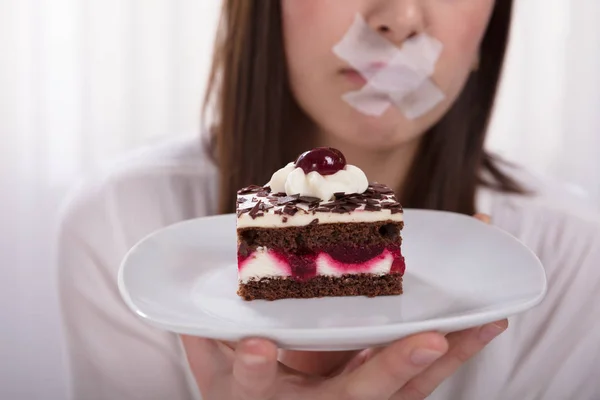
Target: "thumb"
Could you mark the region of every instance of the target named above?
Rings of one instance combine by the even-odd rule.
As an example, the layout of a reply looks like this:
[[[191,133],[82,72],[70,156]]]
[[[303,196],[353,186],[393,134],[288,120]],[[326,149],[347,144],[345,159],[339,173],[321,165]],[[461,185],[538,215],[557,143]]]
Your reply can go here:
[[[200,390],[204,393],[210,389],[210,385],[215,383],[218,377],[230,373],[234,358],[234,351],[225,344],[214,340],[189,336],[181,336],[181,340],[185,351],[188,363]]]
[[[268,340],[258,339],[248,339],[240,342],[235,351],[235,359],[233,368],[234,386],[234,391],[239,399],[248,400],[265,400],[271,398],[275,393],[279,367],[277,346]]]

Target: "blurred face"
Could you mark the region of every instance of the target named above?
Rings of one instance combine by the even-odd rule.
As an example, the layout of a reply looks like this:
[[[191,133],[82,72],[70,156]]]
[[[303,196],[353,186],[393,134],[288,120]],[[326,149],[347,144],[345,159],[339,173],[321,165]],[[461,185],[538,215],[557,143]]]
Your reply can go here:
[[[282,0],[285,43],[292,89],[301,107],[315,122],[321,133],[349,145],[381,150],[393,148],[418,138],[444,115],[459,95],[471,72],[494,5],[494,0]],[[342,39],[353,23],[357,13],[361,14],[370,27],[399,48],[407,38],[420,33],[426,33],[443,43],[444,48],[431,79],[445,93],[445,100],[423,116],[410,120],[395,106],[390,107],[383,115],[377,117],[365,115],[341,99],[344,94],[361,89],[367,82],[348,64],[334,54],[332,49]]]

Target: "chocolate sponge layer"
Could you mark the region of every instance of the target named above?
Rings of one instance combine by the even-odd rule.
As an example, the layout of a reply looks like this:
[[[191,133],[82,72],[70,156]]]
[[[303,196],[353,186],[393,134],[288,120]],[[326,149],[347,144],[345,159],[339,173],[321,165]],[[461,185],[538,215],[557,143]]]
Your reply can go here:
[[[357,246],[401,244],[401,231],[404,226],[403,222],[387,221],[380,221],[372,223],[359,223],[325,224],[314,223],[310,225],[298,227],[266,228],[250,228],[238,229],[238,238],[239,250],[242,255],[259,247],[284,249],[289,252],[312,250],[346,243]]]
[[[367,274],[350,274],[339,277],[325,276],[317,276],[306,281],[298,281],[286,278],[265,278],[240,284],[237,294],[247,301],[258,300],[267,300],[271,301],[288,298],[314,298],[336,296],[364,296],[371,297],[402,294],[402,275],[398,274],[379,275]]]

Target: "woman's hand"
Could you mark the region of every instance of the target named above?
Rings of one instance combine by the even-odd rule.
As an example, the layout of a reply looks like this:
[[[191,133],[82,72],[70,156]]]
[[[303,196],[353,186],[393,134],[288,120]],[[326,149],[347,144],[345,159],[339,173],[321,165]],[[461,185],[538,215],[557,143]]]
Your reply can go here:
[[[182,339],[194,377],[205,400],[231,400],[326,399],[413,400],[426,398],[446,379],[508,327],[508,320],[498,322],[444,336],[437,333],[423,333],[402,339],[385,348],[369,349],[359,352],[304,352],[288,351],[281,354],[282,362],[278,361],[278,350],[275,344],[263,339],[247,339],[234,346],[213,340],[184,336]],[[490,217],[478,214],[475,218],[490,224]]]
[[[437,333],[424,333],[405,338],[381,349],[371,349],[358,353],[336,371],[327,376],[302,372],[287,367],[278,361],[278,350],[275,344],[263,339],[250,339],[242,341],[234,348],[222,342],[192,337],[183,337],[183,341],[194,376],[205,400],[294,400],[306,399],[409,400],[426,398],[440,384],[507,327],[507,320],[497,323],[444,336]]]

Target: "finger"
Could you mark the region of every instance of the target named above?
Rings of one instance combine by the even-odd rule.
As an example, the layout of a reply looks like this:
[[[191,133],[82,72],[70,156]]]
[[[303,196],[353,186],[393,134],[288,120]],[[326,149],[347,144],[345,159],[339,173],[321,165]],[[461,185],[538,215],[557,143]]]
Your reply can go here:
[[[486,214],[479,213],[474,215],[475,218],[487,224],[491,224],[491,218],[490,216]]]
[[[508,325],[508,321],[504,320],[481,327],[451,334],[447,336],[449,342],[450,348],[448,352],[422,373],[409,381],[391,400],[409,400],[424,399],[430,395],[443,381],[455,373],[463,364],[474,356],[496,337],[507,329]]]
[[[208,390],[209,385],[215,382],[215,377],[224,374],[230,373],[234,357],[234,351],[220,342],[208,339],[189,336],[181,336],[181,340],[183,345],[190,368],[196,380],[200,390]]]
[[[448,346],[446,339],[439,333],[423,333],[399,341],[379,352],[363,365],[351,373],[342,376],[341,386],[342,398],[348,397],[367,400],[372,399],[387,399],[414,377],[446,353]]]
[[[237,344],[236,342],[226,341],[221,341],[222,344],[227,347],[233,350],[235,350],[237,346]]]
[[[288,351],[284,351],[279,359],[283,364],[299,372],[311,375],[326,376],[330,376],[334,375],[336,371],[340,371],[351,360],[359,353],[355,351],[322,352]]]
[[[246,400],[265,400],[270,398],[274,395],[278,371],[277,350],[276,345],[269,341],[261,339],[248,339],[239,343],[236,349],[233,371],[234,381],[234,391],[239,399]]]
[[[376,354],[377,350],[373,348],[369,348],[359,352],[351,359],[345,364],[341,366],[331,374],[333,376],[341,374],[348,374],[354,371],[363,365],[368,361]]]

